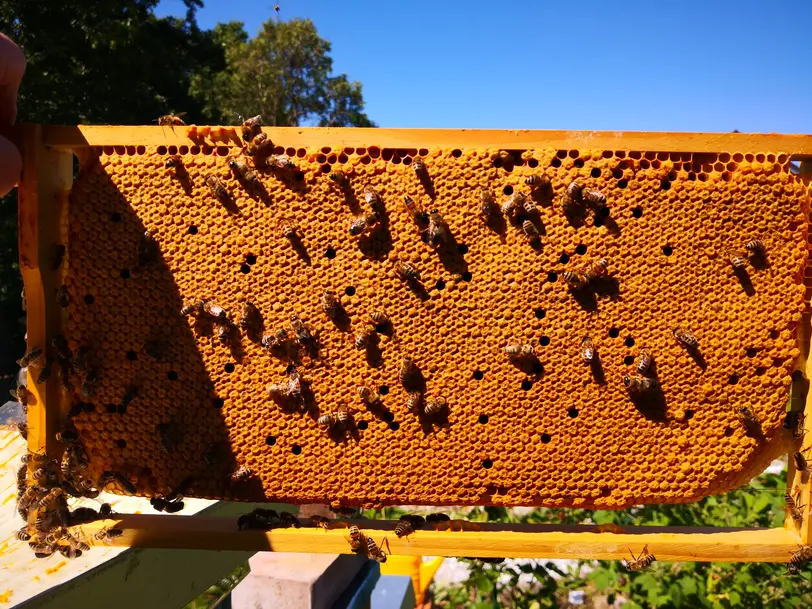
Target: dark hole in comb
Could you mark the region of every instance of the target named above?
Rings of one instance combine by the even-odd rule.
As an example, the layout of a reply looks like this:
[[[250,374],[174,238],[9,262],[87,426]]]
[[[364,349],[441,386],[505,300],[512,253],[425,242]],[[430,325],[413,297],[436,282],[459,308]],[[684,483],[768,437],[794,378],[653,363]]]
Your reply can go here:
[[[746,355],[748,358],[752,358],[756,356],[757,354],[757,349],[753,348],[748,348],[746,351]]]
[[[240,267],[240,269],[241,273],[246,274],[248,274],[250,271],[250,266],[247,264],[242,264]]]
[[[336,250],[331,247],[328,247],[325,253],[325,256],[329,259],[334,259],[336,256]]]
[[[276,441],[275,437],[271,435],[270,435],[268,436],[267,436],[265,441],[266,445],[271,446],[275,445]]]
[[[732,385],[736,385],[739,381],[739,377],[736,374],[732,375],[728,378],[728,384]]]
[[[556,273],[552,271],[547,273],[547,278],[548,282],[552,283],[556,282],[558,277]]]
[[[521,389],[525,391],[529,391],[533,386],[533,385],[532,381],[527,380],[523,380],[521,384]]]
[[[571,418],[575,418],[578,416],[579,412],[577,408],[570,408],[568,411],[568,416]]]
[[[726,427],[724,431],[724,435],[727,437],[729,437],[733,435],[733,429],[730,427]]]
[[[188,229],[188,233],[193,235],[198,234],[198,227],[194,225],[191,225]]]
[[[626,179],[620,179],[617,184],[618,188],[623,189],[627,188],[628,182]]]
[[[671,246],[667,245],[662,248],[662,253],[666,256],[671,256],[673,252],[673,248]]]
[[[492,460],[488,459],[486,459],[482,461],[482,467],[486,469],[490,469],[491,468],[493,464]]]
[[[504,187],[503,191],[505,195],[512,195],[514,191],[513,186],[509,185]]]
[[[393,431],[398,431],[400,428],[400,424],[396,421],[392,421],[389,425],[389,429]]]
[[[125,268],[120,270],[120,277],[123,279],[128,279],[131,277],[131,273],[129,269]]]
[[[471,273],[466,271],[466,272],[463,273],[462,276],[463,281],[468,282],[470,282],[472,279],[472,275]]]
[[[599,178],[601,174],[601,170],[598,168],[593,168],[590,173],[591,177],[594,178]]]
[[[453,149],[455,150],[452,150],[451,155],[456,158],[458,158],[460,157],[462,153],[461,150],[457,149]]]
[[[115,212],[111,214],[110,215],[110,221],[115,222],[120,222],[122,218],[122,217],[120,213]]]
[[[632,214],[634,218],[641,218],[643,214],[643,210],[639,207],[635,207],[632,211]]]
[[[435,286],[437,290],[443,290],[446,286],[446,282],[441,279],[437,280]]]
[[[89,294],[84,296],[84,300],[85,304],[91,305],[95,302],[95,297],[91,294]]]
[[[130,351],[127,351],[126,356],[129,361],[134,361],[137,359],[137,355],[136,351],[132,350],[128,350]]]
[[[356,289],[352,286],[348,286],[345,290],[345,295],[349,297],[351,297],[355,295],[356,291]]]
[[[617,328],[613,327],[611,328],[610,328],[608,333],[611,338],[617,338],[619,335],[619,331]]]
[[[694,415],[694,411],[689,409],[685,411],[684,415],[684,419],[686,420],[690,420],[692,419]]]
[[[469,247],[465,244],[459,244],[458,246],[458,250],[459,254],[464,255],[468,253],[469,249]]]
[[[548,346],[550,343],[550,339],[549,337],[545,335],[546,336],[541,336],[539,340],[539,344],[542,346]]]
[[[599,228],[603,226],[604,224],[604,219],[599,216],[595,217],[595,218],[593,223],[595,227]]]
[[[257,260],[257,256],[252,254],[249,254],[246,258],[246,262],[248,265],[252,265],[256,264]]]
[[[631,337],[627,337],[624,341],[625,346],[630,348],[634,346],[635,344],[635,340]]]
[[[224,399],[220,398],[214,398],[213,403],[214,407],[220,409],[224,406]]]
[[[488,415],[484,415],[484,414],[479,416],[478,421],[481,424],[487,424],[489,420],[489,419]]]
[[[107,412],[113,414],[117,412],[118,408],[116,404],[112,403],[109,403],[105,405],[105,410],[106,408]]]
[[[301,454],[302,450],[301,446],[297,445],[299,444],[294,444],[291,449],[291,451],[294,455],[298,455]]]
[[[394,413],[390,411],[388,411],[384,413],[383,417],[384,421],[388,423],[392,423],[394,421],[394,417],[395,417]]]
[[[541,319],[545,318],[546,314],[546,313],[545,309],[541,308],[537,308],[536,310],[535,308],[534,314],[537,319]]]
[[[671,186],[671,182],[668,180],[663,180],[661,183],[661,188],[664,190],[669,190]]]
[[[579,255],[584,255],[587,251],[587,246],[583,244],[578,244],[575,249],[575,253]]]
[[[235,369],[235,367],[233,363],[226,363],[224,367],[225,372],[229,373],[233,373]]]
[[[631,365],[634,363],[635,359],[633,356],[629,355],[625,356],[623,360],[625,365]]]
[[[358,429],[362,430],[366,430],[368,427],[368,422],[365,420],[360,420],[357,425]]]
[[[120,439],[116,441],[117,446],[122,449],[126,448],[127,444],[125,440],[121,439]]]
[[[611,495],[611,489],[608,487],[603,487],[600,489],[600,493],[602,497],[607,497]]]
[[[178,373],[174,370],[169,370],[167,374],[167,376],[168,380],[173,381],[178,379]]]
[[[473,378],[478,381],[483,379],[484,377],[484,373],[479,370],[475,370],[473,374]]]
[[[382,395],[387,395],[389,392],[389,387],[386,385],[381,385],[379,388],[379,393]]]
[[[540,438],[542,443],[546,444],[550,442],[551,441],[551,437],[548,433],[543,433]]]
[[[570,258],[568,254],[564,253],[562,253],[559,258],[559,262],[562,264],[566,264],[569,262]]]

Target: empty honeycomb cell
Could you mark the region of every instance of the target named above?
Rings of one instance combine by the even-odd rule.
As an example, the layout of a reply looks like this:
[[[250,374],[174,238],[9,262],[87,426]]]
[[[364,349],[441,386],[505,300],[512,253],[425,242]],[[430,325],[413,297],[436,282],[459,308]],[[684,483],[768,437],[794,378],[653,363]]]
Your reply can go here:
[[[70,195],[67,280],[72,298],[65,331],[73,350],[86,345],[102,380],[92,400],[98,407],[76,417],[95,477],[107,470],[143,472],[132,480],[142,494],[170,488],[190,475],[196,480],[190,496],[360,505],[481,503],[620,508],[634,504],[689,501],[737,486],[762,469],[780,430],[796,347],[795,328],[803,310],[807,193],[780,155],[687,155],[639,151],[563,150],[488,150],[457,148],[294,148],[278,143],[278,152],[295,156],[296,174],[258,173],[273,206],[251,196],[226,168],[226,156],[237,148],[194,147],[101,148],[98,164],[83,167]],[[514,193],[530,194],[524,178],[542,169],[552,182],[553,199],[538,206],[542,248],[531,248],[517,223],[507,218],[501,231],[485,225],[476,212],[480,188],[490,187],[500,205]],[[426,399],[445,398],[448,407],[437,418],[416,414],[397,375],[406,355],[419,364]],[[662,389],[639,404],[623,387],[640,345],[652,350]],[[590,210],[583,223],[572,223],[560,210],[561,193],[575,180],[608,196],[606,211]],[[451,231],[447,247],[432,248],[402,203],[406,193],[428,211],[437,208]],[[274,354],[260,339],[289,326],[295,312],[314,336],[312,345]],[[768,266],[747,258],[748,288],[732,271],[724,252],[758,237],[768,244]],[[608,277],[578,293],[563,278],[601,257],[608,258]],[[368,209],[363,192],[367,185],[378,193],[385,212],[356,239],[347,234],[349,224]],[[302,397],[286,405],[267,399],[267,385],[288,383],[292,372],[301,377]],[[167,459],[154,426],[170,420],[183,431],[177,454]],[[743,432],[735,411],[745,403],[758,415],[765,437],[760,444]],[[353,420],[346,434],[327,432],[317,420],[345,406]],[[239,214],[219,204],[203,183],[212,172],[222,180]],[[202,298],[224,308],[227,323],[205,314],[181,315],[181,309]],[[535,360],[510,362],[501,350],[513,340],[533,345]],[[159,254],[153,263],[139,265],[139,241],[147,229],[155,237]],[[332,322],[323,311],[320,299],[329,288],[341,299],[342,317]],[[593,337],[601,367],[586,366],[579,354],[583,336]],[[257,332],[239,324],[243,304],[250,301],[260,313]],[[163,166],[168,153],[181,153],[189,185]],[[395,271],[395,260],[409,261],[420,274],[419,282],[403,282]],[[687,350],[673,336],[678,325],[697,335],[699,349]],[[227,476],[244,463],[257,483],[231,484]],[[156,361],[143,350],[147,340],[168,343],[168,352]],[[381,396],[369,406],[359,398],[359,384]],[[454,484],[433,484],[436,471],[455,472]],[[350,183],[338,189],[327,176],[341,169]],[[372,312],[384,311],[392,323],[386,328],[369,320]],[[412,167],[417,156],[424,160],[428,179],[422,181]],[[204,456],[213,442],[223,448],[213,465]],[[139,392],[120,413],[125,392],[133,383]],[[296,223],[296,239],[282,235],[282,222]],[[369,326],[372,338],[359,350],[354,342]]]

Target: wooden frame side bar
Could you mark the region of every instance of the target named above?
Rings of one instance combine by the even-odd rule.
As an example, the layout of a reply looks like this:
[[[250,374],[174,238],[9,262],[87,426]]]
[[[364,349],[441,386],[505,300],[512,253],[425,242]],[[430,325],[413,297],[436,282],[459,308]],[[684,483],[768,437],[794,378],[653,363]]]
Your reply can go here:
[[[124,535],[110,540],[109,544],[137,547],[329,553],[351,553],[347,525],[354,524],[380,545],[386,539],[383,550],[397,555],[487,557],[597,559],[606,560],[629,558],[630,548],[637,554],[645,545],[661,561],[788,562],[791,552],[798,550],[798,535],[782,528],[768,529],[740,529],[645,527],[631,527],[620,533],[595,533],[595,526],[505,525],[451,521],[447,530],[419,530],[415,534],[399,539],[393,533],[397,521],[354,520],[342,522],[342,528],[328,530],[312,527],[277,529],[269,531],[238,531],[235,517],[175,517],[159,515],[123,515],[114,520],[100,521],[77,528],[92,540],[93,534],[106,527],[120,528]]]
[[[561,150],[584,149],[703,153],[733,152],[748,153],[771,152],[812,157],[812,135],[648,132],[508,130],[348,128],[329,128],[271,127],[263,129],[271,139],[287,147],[313,147],[330,146],[334,148],[375,146],[393,148],[445,147],[458,148],[554,149]],[[188,127],[132,126],[80,126],[44,126],[45,145],[55,149],[75,149],[88,146],[190,145],[198,144],[242,146],[238,127],[199,127],[190,140]]]
[[[63,213],[66,209],[73,177],[73,154],[67,150],[47,149],[43,144],[42,126],[30,125],[21,128],[19,142],[23,158],[23,168],[18,195],[18,243],[21,269],[27,305],[27,343],[29,348],[39,347],[48,352],[52,336],[61,332],[62,313],[55,303],[56,292],[60,282],[58,274],[51,267],[56,243],[65,243],[67,226],[63,224]],[[56,372],[42,385],[35,383],[40,368],[28,371],[27,388],[30,393],[28,401],[28,449],[34,452],[44,449],[53,457],[59,458],[55,437],[60,421],[60,387]]]

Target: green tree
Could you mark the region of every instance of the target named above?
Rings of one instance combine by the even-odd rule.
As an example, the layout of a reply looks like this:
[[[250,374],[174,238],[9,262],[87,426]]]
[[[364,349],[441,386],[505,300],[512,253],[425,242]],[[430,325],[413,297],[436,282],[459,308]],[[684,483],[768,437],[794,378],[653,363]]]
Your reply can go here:
[[[218,72],[204,71],[194,76],[192,91],[205,101],[204,110],[210,114],[219,114],[225,122],[232,122],[238,116],[262,115],[264,124],[274,126],[296,126],[306,124],[317,124],[321,126],[375,126],[365,114],[360,82],[349,82],[346,74],[333,75],[330,43],[319,36],[312,21],[297,19],[286,22],[266,21],[257,35],[251,40],[240,22],[218,24],[212,33],[225,52],[226,69]]]

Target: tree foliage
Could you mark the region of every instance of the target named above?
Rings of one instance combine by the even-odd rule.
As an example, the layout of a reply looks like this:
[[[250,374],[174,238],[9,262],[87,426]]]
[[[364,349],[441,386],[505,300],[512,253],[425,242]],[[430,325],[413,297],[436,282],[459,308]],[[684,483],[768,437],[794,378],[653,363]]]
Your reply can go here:
[[[251,40],[240,22],[217,24],[213,36],[225,53],[226,69],[215,73],[204,71],[194,78],[192,91],[206,101],[204,107],[207,112],[221,115],[225,122],[239,116],[262,115],[264,124],[275,126],[297,126],[305,124],[317,124],[321,126],[375,126],[364,113],[360,82],[349,82],[346,74],[332,75],[331,44],[319,36],[312,21],[299,19],[286,22],[266,21],[257,35]]]
[[[150,124],[159,116],[171,112],[185,112],[195,124],[234,123],[237,113],[250,116],[262,113],[267,125],[319,124],[349,126],[373,126],[364,112],[360,84],[331,73],[330,43],[319,37],[311,21],[267,22],[256,39],[250,40],[239,22],[218,25],[214,30],[201,30],[196,23],[196,12],[203,0],[184,0],[187,10],[184,18],[158,17],[153,12],[159,0],[84,0],[78,3],[61,0],[0,0],[1,29],[23,48],[28,64],[20,91],[18,121],[51,124]],[[0,200],[0,325],[6,336],[0,343],[0,374],[12,372],[25,347],[20,296],[22,282],[19,273],[16,234],[16,197],[15,192]]]

